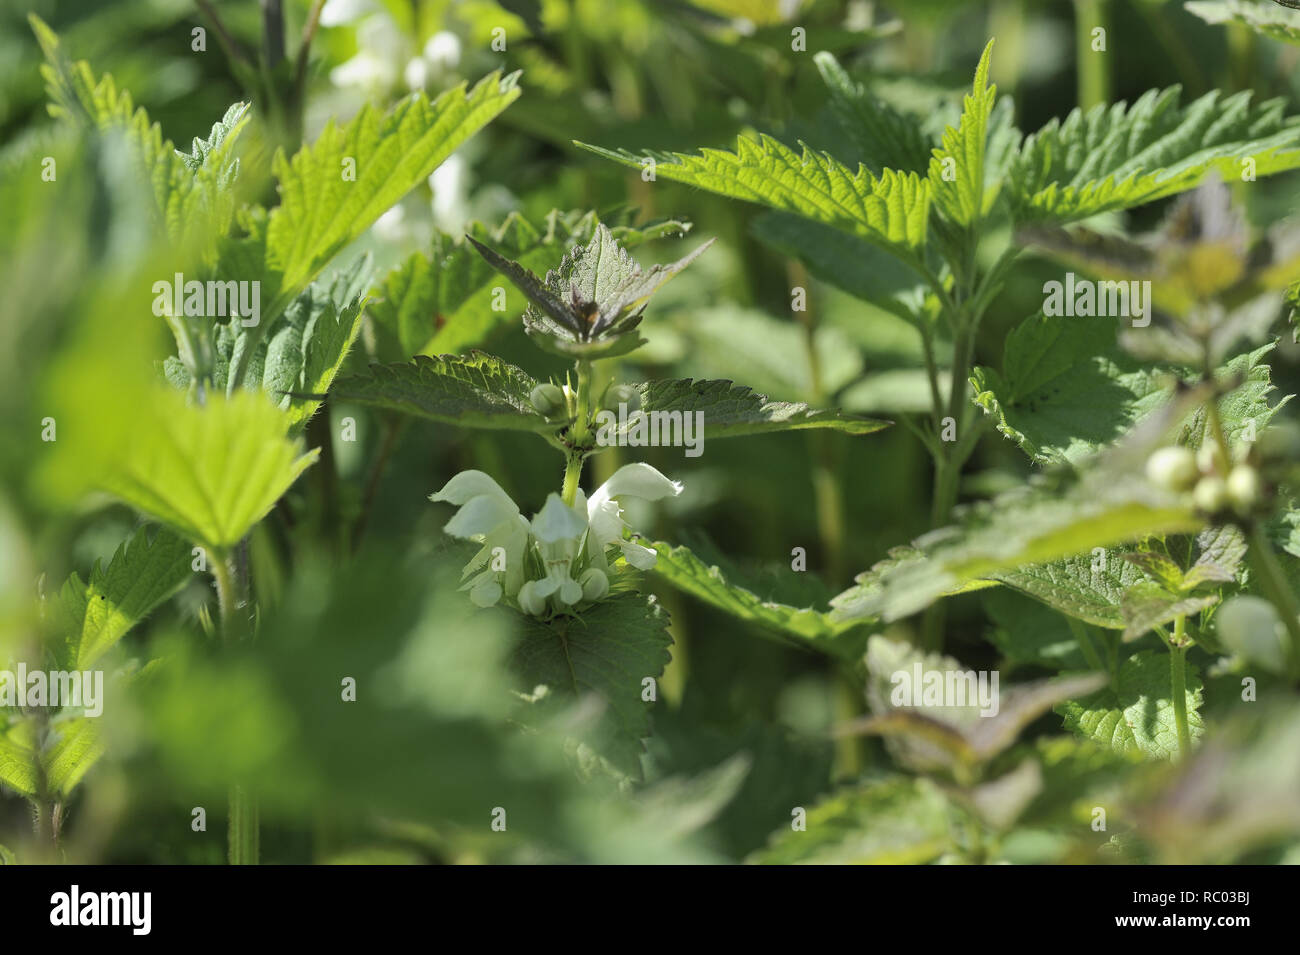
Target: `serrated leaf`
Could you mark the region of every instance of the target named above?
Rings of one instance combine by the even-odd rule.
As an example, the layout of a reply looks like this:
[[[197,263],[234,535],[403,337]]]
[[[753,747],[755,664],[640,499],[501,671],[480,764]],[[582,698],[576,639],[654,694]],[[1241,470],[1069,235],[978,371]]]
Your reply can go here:
[[[372,365],[368,376],[353,376],[338,380],[331,392],[336,398],[466,427],[544,432],[555,430],[559,425],[548,422],[533,408],[528,395],[538,382],[521,369],[482,352],[474,351],[463,357],[446,355],[436,358],[417,356],[410,362],[386,365]]]
[[[1120,550],[1103,547],[1101,554],[1083,553],[1055,561],[1004,570],[991,575],[996,580],[1061,612],[1087,623],[1111,629],[1123,629],[1126,625],[1120,608],[1124,592],[1144,579],[1142,571],[1135,565],[1124,560]]]
[[[231,187],[239,166],[231,155],[233,143],[247,121],[247,104],[237,103],[229,109],[207,142],[195,140],[195,153],[187,155],[176,150],[143,108],[136,108],[129,93],[118,89],[110,74],[97,80],[86,61],[71,62],[64,52],[55,33],[34,13],[27,17],[47,60],[42,69],[51,98],[50,114],[100,133],[120,133],[129,145],[140,181],[150,185],[154,198],[156,218],[172,241],[186,247],[193,247],[206,257],[214,254],[216,238],[227,232],[234,214],[234,199]]]
[[[1177,379],[1192,377],[1187,370],[1141,362],[1121,349],[1116,341],[1116,320],[1104,318],[1059,318],[1040,314],[1027,319],[1006,338],[1002,373],[978,366],[971,375],[976,402],[996,423],[997,428],[1038,463],[1078,462],[1114,441],[1120,435],[1168,403]],[[1267,399],[1272,390],[1269,368],[1262,360],[1274,347],[1270,344],[1231,360],[1216,375],[1222,379],[1239,374],[1245,377],[1244,384],[1218,401],[1226,436],[1235,442],[1253,419],[1256,431],[1262,429],[1277,411]],[[1199,408],[1186,425],[1186,444],[1198,448],[1207,421]]]
[[[629,592],[604,601],[575,618],[558,618],[548,623],[530,618],[514,650],[513,660],[523,688],[531,691],[541,684],[548,688],[543,701],[547,708],[594,700],[601,714],[583,734],[585,741],[627,776],[641,778],[640,756],[644,748],[642,741],[650,732],[650,705],[642,699],[643,679],[658,679],[670,659],[672,640],[667,631],[668,616],[653,598]]]
[[[774,402],[748,388],[722,380],[664,379],[634,386],[639,391],[641,412],[647,415],[654,412],[684,415],[701,412],[705,438],[721,438],[813,428],[827,428],[855,435],[869,434],[887,427],[890,422],[829,410],[815,410],[802,403]],[[637,421],[650,421],[629,413],[627,421],[618,423],[615,433],[625,435],[641,427]],[[597,415],[597,426],[603,424]]]
[[[460,145],[499,114],[520,95],[516,73],[505,77],[493,72],[470,89],[463,83],[431,101],[421,92],[414,93],[384,115],[368,105],[342,127],[330,121],[315,142],[288,158],[278,152],[272,165],[279,184],[281,203],[260,222],[247,218],[243,223],[247,235],[224,246],[220,268],[223,277],[262,282],[261,328],[269,327],[335,256],[365,232],[386,211],[424,180]]]
[[[931,193],[929,183],[914,173],[905,174],[886,169],[878,178],[862,165],[855,173],[829,155],[804,146],[799,154],[766,134],[755,140],[739,138],[735,153],[705,148],[700,155],[648,152],[638,155],[626,150],[613,151],[578,143],[581,148],[639,170],[643,159],[654,159],[656,176],[809,218],[854,234],[916,264],[925,242]]]
[[[31,720],[19,720],[7,724],[0,722],[0,783],[21,795],[30,797],[35,796],[39,788],[39,777],[32,747],[34,743]]]
[[[749,861],[762,864],[924,864],[940,856],[951,844],[948,803],[940,791],[925,779],[893,778],[836,794],[807,810],[806,831],[792,830],[788,824],[771,839],[768,847],[754,854]]]
[[[861,639],[845,636],[855,624],[832,621],[827,614],[809,607],[801,608],[764,599],[726,576],[718,566],[708,566],[686,547],[656,542],[646,544],[656,550],[657,558],[654,573],[672,585],[743,622],[757,625],[757,632],[847,659],[856,659],[864,645]]]
[[[815,53],[814,62],[828,91],[833,112],[867,167],[877,176],[887,169],[922,173],[926,170],[931,156],[932,145],[914,118],[904,115],[854,81],[830,52]]]
[[[75,574],[65,583],[59,598],[68,640],[57,655],[61,667],[70,670],[87,670],[135,625],[177,592],[192,575],[190,543],[162,528],[151,535],[149,528],[139,528],[131,538],[119,546],[106,567],[96,561],[87,585]]]
[[[1066,728],[1123,754],[1136,751],[1149,759],[1171,759],[1178,753],[1178,739],[1172,699],[1170,665],[1165,651],[1142,651],[1122,662],[1113,685],[1085,699],[1063,703],[1055,709],[1063,717]],[[1201,714],[1202,685],[1195,666],[1187,661],[1186,690],[1186,707],[1190,734],[1194,740],[1203,734]]]
[[[58,721],[54,740],[42,755],[47,785],[51,791],[66,795],[78,784],[85,774],[104,753],[105,747],[97,719],[82,716]]]
[[[242,391],[227,399],[212,394],[203,408],[190,405],[177,391],[161,388],[147,410],[148,417],[135,423],[128,447],[96,478],[100,486],[143,513],[171,527],[187,539],[221,554],[240,541],[317,457],[318,449],[303,454],[302,443],[285,437],[291,419],[260,395]]]
[[[1017,217],[1024,221],[1069,222],[1154,201],[1195,187],[1214,169],[1228,181],[1240,176],[1242,160],[1252,159],[1257,177],[1300,167],[1300,138],[1295,118],[1284,118],[1284,102],[1277,98],[1252,106],[1250,91],[1225,96],[1217,89],[1182,107],[1179,86],[1146,92],[1130,106],[1122,102],[1071,112],[1064,122],[1055,119],[1025,140],[1008,176]]]
[[[990,40],[985,48],[976,71],[972,93],[965,98],[962,116],[957,128],[950,127],[944,132],[942,145],[935,149],[929,164],[929,180],[935,204],[953,222],[961,226],[970,226],[980,221],[990,210],[997,195],[997,187],[986,189],[985,155],[990,121],[996,98],[996,86],[989,85],[988,76],[991,52],[994,40]]]

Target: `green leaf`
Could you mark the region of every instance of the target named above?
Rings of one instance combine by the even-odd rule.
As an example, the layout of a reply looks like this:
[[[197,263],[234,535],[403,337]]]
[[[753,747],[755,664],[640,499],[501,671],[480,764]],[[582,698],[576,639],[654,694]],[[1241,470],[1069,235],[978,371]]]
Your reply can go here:
[[[931,193],[929,183],[914,173],[905,174],[886,169],[878,178],[862,165],[855,173],[829,155],[804,146],[799,154],[766,134],[755,140],[739,138],[735,153],[705,148],[700,155],[648,152],[641,156],[626,150],[613,151],[577,143],[582,148],[639,170],[645,157],[654,160],[656,177],[677,181],[723,195],[793,213],[830,225],[881,246],[916,265],[925,242]]]
[[[1255,31],[1277,40],[1300,45],[1300,24],[1292,13],[1275,3],[1248,2],[1244,0],[1196,0],[1183,4],[1186,10],[1210,24],[1217,25],[1237,23],[1246,25]]]
[[[1121,610],[1126,624],[1123,636],[1124,641],[1136,640],[1156,627],[1170,622],[1181,616],[1198,613],[1217,603],[1219,599],[1217,595],[1196,596],[1173,594],[1160,585],[1149,581],[1144,581],[1136,584],[1127,591],[1122,599]]]
[[[237,103],[229,109],[206,142],[195,139],[194,154],[179,153],[142,108],[136,108],[128,92],[118,89],[112,77],[106,74],[96,81],[89,65],[85,61],[71,62],[63,51],[57,36],[39,17],[29,13],[29,20],[47,61],[42,67],[51,99],[50,114],[100,133],[120,133],[129,146],[139,180],[151,186],[155,201],[155,213],[162,228],[175,243],[196,248],[206,256],[215,252],[215,240],[228,230],[234,214],[234,199],[231,187],[239,165],[231,155],[234,142],[248,119],[248,104]]]
[[[1144,363],[1124,352],[1116,342],[1116,320],[1104,318],[1067,319],[1039,314],[1024,321],[1006,338],[1002,373],[978,366],[971,377],[976,402],[996,423],[997,428],[1038,463],[1077,462],[1104,447],[1169,402],[1177,378],[1192,379],[1189,371]],[[1222,381],[1241,374],[1244,384],[1218,401],[1226,437],[1235,443],[1249,426],[1260,432],[1277,411],[1269,402],[1272,386],[1269,367],[1262,360],[1274,347],[1271,343],[1231,360],[1216,374]],[[1198,448],[1208,422],[1199,408],[1187,422],[1185,444]]]
[[[990,40],[985,48],[976,71],[972,93],[965,98],[962,116],[958,128],[949,127],[944,133],[941,147],[934,150],[929,166],[929,180],[935,203],[951,221],[961,226],[971,226],[979,222],[991,209],[997,195],[997,184],[986,190],[985,152],[988,140],[989,124],[996,98],[996,87],[988,84],[989,63],[994,40]]]
[[[474,351],[463,357],[447,355],[437,358],[417,355],[411,362],[386,365],[371,365],[369,376],[343,378],[331,390],[335,398],[466,427],[544,432],[555,430],[559,425],[548,422],[533,407],[528,395],[538,382],[521,369],[482,352]]]
[[[1165,651],[1142,651],[1122,662],[1115,684],[1085,699],[1066,702],[1056,707],[1056,712],[1063,716],[1066,728],[1122,754],[1138,751],[1147,759],[1172,759],[1178,753],[1178,739],[1172,699],[1170,665]],[[1199,711],[1202,700],[1202,685],[1195,666],[1188,661],[1186,699],[1189,730],[1194,740],[1204,733]]]
[[[856,659],[864,645],[861,639],[844,636],[855,624],[830,620],[829,615],[809,607],[801,608],[764,599],[726,576],[718,566],[708,566],[686,547],[659,542],[646,543],[658,553],[654,573],[672,585],[743,622],[756,625],[758,633],[848,659]]]
[[[958,525],[938,530],[915,542],[914,550],[897,555],[858,577],[856,585],[831,601],[835,618],[845,620],[878,616],[890,622],[921,610],[939,597],[958,590],[977,579],[993,577],[1032,564],[1038,564],[1155,534],[1186,532],[1199,529],[1202,523],[1185,499],[1156,488],[1130,472],[1126,448],[1077,477],[1063,477],[1017,489],[965,510]]]
[[[99,485],[141,512],[169,526],[186,538],[220,554],[229,550],[259,521],[320,453],[316,449],[304,454],[301,443],[285,437],[292,418],[260,395],[241,391],[228,399],[211,394],[205,407],[192,406],[174,389],[161,389],[146,410],[147,418],[137,421],[120,455],[97,477]]]
[[[867,167],[877,176],[887,169],[917,172],[925,171],[931,157],[932,145],[921,129],[915,118],[903,115],[887,103],[872,95],[861,85],[854,81],[830,52],[815,53],[814,61],[830,95],[830,107]]]
[[[67,633],[67,644],[57,655],[62,668],[72,670],[87,670],[134,626],[178,591],[191,576],[191,550],[188,542],[165,530],[159,530],[150,537],[150,529],[142,527],[117,549],[106,567],[96,561],[87,585],[75,573],[65,582],[59,597],[59,607]]]
[[[806,404],[768,401],[767,397],[725,380],[664,379],[634,386],[640,393],[640,408],[643,413],[687,414],[699,412],[703,414],[704,438],[721,438],[813,428],[827,428],[855,435],[869,434],[887,427],[891,422],[868,418],[837,411],[809,409]],[[638,429],[639,417],[629,413],[627,422],[607,425],[618,435],[624,436]],[[604,427],[599,413],[596,422],[598,427]]]
[[[754,854],[749,861],[761,864],[924,864],[937,858],[952,844],[949,826],[950,807],[939,789],[924,779],[892,778],[835,794],[807,810],[806,831],[793,830],[788,824],[771,839],[768,847]]]
[[[39,777],[33,752],[34,739],[32,721],[24,719],[11,722],[7,725],[3,722],[4,713],[0,710],[0,783],[20,794],[29,797],[35,796],[39,787]]]
[[[593,698],[601,711],[581,735],[584,741],[627,776],[641,778],[640,756],[644,748],[642,739],[650,734],[650,704],[643,700],[643,679],[660,677],[669,660],[672,640],[667,631],[668,616],[653,598],[629,592],[598,603],[579,617],[542,622],[529,617],[512,657],[524,690],[533,691],[540,685],[548,688],[541,705],[548,711]]]
[[[987,636],[1004,656],[1003,668],[1012,669],[1020,666],[1041,667],[1056,670],[1083,670],[1087,664],[1078,642],[1063,616],[1051,607],[1006,588],[999,587],[985,591],[982,600],[985,611],[993,625]]]
[[[98,719],[81,716],[56,722],[56,738],[42,755],[47,785],[51,791],[65,795],[71,792],[85,774],[103,754],[105,750]]]
[[[303,147],[290,160],[279,152],[272,166],[279,183],[280,203],[261,223],[250,217],[243,222],[247,236],[229,243],[223,252],[221,273],[228,277],[262,282],[261,327],[269,326],[336,255],[364,233],[385,211],[422,182],[460,145],[499,114],[520,95],[516,73],[505,77],[493,72],[467,91],[464,82],[430,102],[422,92],[414,93],[384,115],[368,105],[342,127],[330,121],[314,143]]]
[[[1253,159],[1255,175],[1261,176],[1300,167],[1300,150],[1294,149],[1300,137],[1295,118],[1284,118],[1284,102],[1279,98],[1252,106],[1250,91],[1224,96],[1217,90],[1181,107],[1179,86],[1146,92],[1131,107],[1123,103],[1072,111],[1063,123],[1054,119],[1038,132],[1027,137],[1008,177],[1017,217],[1024,221],[1046,220],[1064,223],[1147,203],[1196,187],[1213,169],[1230,181],[1240,177],[1243,160]]]
[[[1086,623],[1110,629],[1123,629],[1126,625],[1121,609],[1124,592],[1144,579],[1142,571],[1135,565],[1123,559],[1122,551],[1111,548],[1100,548],[1100,552],[1082,553],[1050,562],[1008,569],[991,575],[994,579],[1059,611]]]

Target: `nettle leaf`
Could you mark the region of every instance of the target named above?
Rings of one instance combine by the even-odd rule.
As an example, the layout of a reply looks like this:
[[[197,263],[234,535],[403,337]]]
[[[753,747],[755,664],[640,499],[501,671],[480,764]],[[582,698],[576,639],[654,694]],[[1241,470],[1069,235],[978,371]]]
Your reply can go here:
[[[342,127],[330,121],[314,143],[303,147],[291,159],[278,152],[272,167],[279,182],[280,204],[264,217],[248,216],[242,223],[247,234],[223,248],[221,274],[262,283],[261,326],[269,326],[338,253],[362,235],[386,211],[424,180],[460,145],[499,114],[520,95],[516,74],[492,73],[468,90],[464,83],[439,95],[432,103],[422,92],[413,93],[384,115],[368,105]]]
[[[768,847],[755,853],[748,861],[761,864],[924,864],[940,857],[951,845],[949,818],[951,809],[941,790],[925,779],[892,778],[831,796],[808,810],[805,831],[795,831],[787,824],[771,838]]]
[[[1123,559],[1122,551],[1099,547],[1097,551],[1070,556],[1056,561],[1008,569],[991,575],[994,579],[1063,613],[1087,623],[1111,629],[1125,629],[1126,623],[1121,610],[1124,592],[1146,579],[1137,565]]]
[[[519,263],[510,260],[471,237],[466,238],[491,266],[508,278],[532,303],[524,314],[525,331],[546,348],[562,355],[595,358],[624,354],[644,342],[628,334],[639,324],[647,299],[661,285],[699,256],[714,240],[707,241],[673,264],[657,264],[644,270],[617,242],[608,228],[598,223],[589,243],[569,249],[558,266],[541,279]]]
[[[879,177],[862,165],[854,172],[829,155],[804,146],[799,154],[770,136],[764,134],[756,140],[739,138],[735,153],[705,148],[699,156],[680,153],[613,151],[577,143],[582,148],[639,170],[646,158],[655,161],[656,177],[677,181],[723,195],[793,213],[830,225],[880,246],[916,264],[925,241],[931,195],[929,182],[912,173],[884,170]]]
[[[187,155],[176,150],[143,108],[136,108],[129,93],[118,89],[111,75],[103,75],[98,81],[86,61],[71,62],[63,51],[57,36],[39,17],[29,13],[29,21],[47,61],[42,70],[52,102],[49,113],[101,133],[120,133],[128,144],[141,181],[151,185],[157,217],[169,238],[178,244],[199,249],[206,256],[214,252],[216,239],[228,230],[234,215],[235,202],[232,187],[239,165],[232,155],[234,142],[249,119],[248,103],[233,104],[205,142],[195,138],[193,153]]]
[[[385,365],[371,365],[369,376],[353,376],[338,380],[331,393],[337,399],[386,409],[464,427],[545,432],[556,430],[560,425],[548,421],[535,410],[528,395],[539,383],[521,369],[483,352],[474,351],[465,356],[446,355],[436,358],[417,356],[410,362]]]
[[[1144,363],[1121,349],[1116,340],[1117,321],[1110,318],[1066,318],[1041,315],[1029,317],[1006,338],[1002,373],[980,366],[971,375],[976,404],[995,420],[998,430],[1021,447],[1037,464],[1076,463],[1097,452],[1170,401],[1177,379],[1191,380],[1188,370]],[[1235,443],[1247,429],[1262,430],[1281,406],[1270,407],[1269,395],[1273,390],[1269,367],[1262,360],[1275,346],[1271,343],[1230,360],[1215,376],[1223,380],[1241,375],[1243,384],[1218,400],[1226,437]],[[1183,441],[1198,448],[1208,421],[1199,407],[1185,425]]]
[[[34,729],[32,720],[22,719],[6,722],[6,714],[0,710],[0,783],[21,795],[29,797],[35,796],[39,788],[39,775],[34,754]]]
[[[757,625],[759,633],[846,659],[857,659],[864,645],[862,639],[845,635],[856,625],[832,620],[829,615],[809,607],[802,608],[764,599],[728,577],[717,565],[709,566],[686,547],[659,542],[646,543],[658,553],[654,573],[677,588],[742,621]]]
[[[1227,96],[1216,90],[1182,107],[1179,86],[1147,92],[1132,104],[1099,105],[1086,112],[1076,109],[1062,122],[1055,119],[1025,140],[1008,177],[1018,220],[1072,222],[1105,212],[1137,206],[1193,188],[1214,169],[1228,181],[1240,176],[1243,160],[1253,160],[1255,174],[1261,176],[1300,167],[1300,133],[1296,118],[1286,118],[1281,98],[1252,105],[1250,91]]]
[[[887,169],[922,173],[928,168],[933,145],[924,134],[915,118],[904,115],[889,104],[872,95],[860,84],[854,81],[830,52],[815,53],[814,61],[830,96],[830,105],[841,126],[862,158],[863,163],[877,176]]]
[[[1137,640],[1156,627],[1174,621],[1177,617],[1197,613],[1216,604],[1219,599],[1217,595],[1192,596],[1172,593],[1158,584],[1148,581],[1143,581],[1130,588],[1123,596],[1121,608],[1126,625],[1123,635],[1125,641]]]
[[[984,591],[982,604],[993,626],[987,637],[1004,656],[1003,666],[1012,669],[1021,666],[1042,667],[1057,670],[1081,670],[1086,668],[1087,662],[1065,618],[1049,605],[1031,599],[1008,588],[999,587]]]
[[[508,296],[505,312],[492,310],[493,288],[501,286],[499,274],[464,239],[436,233],[430,254],[415,252],[379,283],[366,309],[381,340],[379,354],[403,359],[418,354],[458,353],[483,344],[490,332],[522,314],[525,302]],[[476,222],[469,225],[470,236],[531,271],[544,272],[558,265],[569,245],[591,239],[598,221],[594,212],[566,212],[554,210],[538,225],[513,212],[494,230]],[[612,235],[626,249],[656,238],[689,232],[689,224],[676,220],[662,220],[637,227],[611,224]]]
[[[548,688],[537,705],[549,712],[581,702],[594,702],[600,713],[579,732],[583,740],[621,772],[638,780],[642,775],[640,756],[644,749],[642,740],[650,734],[650,704],[643,700],[643,680],[660,678],[669,660],[672,640],[668,632],[668,615],[653,598],[627,592],[597,604],[577,618],[561,617],[546,623],[529,617],[512,657],[523,689],[535,694],[539,685]]]
[[[1063,717],[1066,728],[1124,755],[1136,751],[1149,759],[1172,759],[1179,750],[1174,706],[1171,696],[1171,676],[1167,653],[1163,651],[1141,651],[1121,663],[1114,685],[1086,698],[1064,702],[1054,709]],[[1201,716],[1202,686],[1196,667],[1189,661],[1187,665],[1186,703],[1188,726],[1193,740],[1204,734]]]
[[[982,578],[994,578],[1027,565],[1039,564],[1152,535],[1198,531],[1203,523],[1184,498],[1155,487],[1137,474],[1130,459],[1168,429],[1164,426],[1134,435],[1083,474],[1038,481],[964,510],[956,526],[939,529],[914,542],[913,549],[894,556],[857,578],[856,584],[832,600],[833,613],[839,620],[878,616],[889,622],[923,609],[933,601]]]
[[[1300,26],[1295,17],[1280,5],[1252,2],[1245,0],[1195,0],[1183,4],[1186,10],[1213,25],[1241,23],[1271,38],[1294,44],[1300,45]]]
[[[364,255],[346,270],[328,280],[315,281],[294,300],[275,325],[275,330],[264,340],[259,329],[246,329],[233,321],[217,329],[213,383],[219,391],[226,391],[230,373],[249,351],[242,388],[264,393],[287,414],[291,432],[300,431],[319,407],[321,398],[328,390],[360,331],[365,284],[368,279],[369,257]],[[191,379],[182,361],[172,356],[163,365],[168,380],[183,390],[188,389]]]
[[[87,584],[75,573],[65,582],[59,594],[57,609],[67,640],[55,655],[63,669],[87,670],[119,641],[129,630],[177,592],[192,575],[190,543],[164,529],[157,529],[151,536],[149,528],[142,527],[117,549],[106,567],[96,561]]]
[[[286,437],[291,418],[261,395],[242,391],[227,399],[211,394],[205,407],[189,405],[181,394],[169,388],[160,390],[147,409],[147,417],[135,424],[128,444],[97,478],[101,487],[143,513],[169,526],[186,538],[219,554],[238,543],[318,456],[318,448],[304,454],[301,442]]]
[[[952,222],[962,226],[970,226],[981,220],[990,210],[997,196],[997,184],[986,190],[985,154],[990,120],[996,98],[996,87],[988,83],[989,64],[993,43],[991,39],[985,48],[976,71],[972,93],[966,97],[959,127],[945,130],[941,146],[935,149],[929,164],[929,180],[935,203]]]
[[[105,751],[97,719],[62,713],[50,721],[50,732],[43,750],[37,748],[37,719],[30,717],[23,717],[12,721],[6,726],[0,723],[0,785],[7,786],[23,796],[34,799],[41,794],[43,775],[45,792],[66,797]]]
[[[98,719],[81,716],[56,722],[56,736],[53,743],[41,754],[47,785],[51,791],[65,795],[71,792],[106,750]]]
[[[889,426],[890,422],[829,410],[815,410],[802,403],[774,402],[748,388],[723,380],[664,379],[634,386],[640,393],[641,413],[689,414],[702,413],[705,438],[721,438],[813,428],[827,428],[855,435],[869,434]],[[639,416],[629,413],[626,425],[620,425],[619,434],[624,435],[638,427]]]

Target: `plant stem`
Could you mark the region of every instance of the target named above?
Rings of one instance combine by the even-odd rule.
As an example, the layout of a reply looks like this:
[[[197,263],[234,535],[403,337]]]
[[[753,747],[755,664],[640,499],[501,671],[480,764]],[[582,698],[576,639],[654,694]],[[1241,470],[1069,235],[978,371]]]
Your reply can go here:
[[[1096,105],[1108,102],[1110,98],[1110,80],[1106,57],[1110,51],[1103,53],[1092,50],[1092,31],[1101,27],[1108,42],[1109,38],[1107,8],[1109,0],[1076,0],[1076,48],[1078,93],[1079,107],[1085,111]]]
[[[1268,600],[1272,603],[1280,616],[1290,638],[1286,653],[1289,674],[1294,678],[1300,678],[1300,607],[1275,554],[1262,524],[1257,522],[1249,530],[1249,553],[1252,567]]]
[[[591,360],[579,359],[576,363],[577,378],[575,408],[575,419],[570,431],[562,493],[565,505],[573,506],[579,486],[583,463],[590,452],[589,442],[590,434],[593,370]]]
[[[1185,660],[1187,649],[1185,642],[1185,615],[1179,615],[1175,621],[1175,631],[1170,650],[1171,685],[1178,739],[1180,760],[1185,760],[1190,753],[1191,743],[1186,703],[1186,669]]]
[[[258,861],[259,838],[258,831],[258,811],[256,801],[245,787],[237,783],[229,788],[228,858],[230,865],[255,865]],[[222,640],[228,650],[232,646],[240,628],[236,623],[239,613],[238,577],[232,573],[228,554],[213,554],[212,570],[217,590]]]
[[[582,452],[572,451],[567,454],[562,493],[562,499],[566,505],[573,506],[576,501],[576,494],[580,484],[580,479],[585,456]]]

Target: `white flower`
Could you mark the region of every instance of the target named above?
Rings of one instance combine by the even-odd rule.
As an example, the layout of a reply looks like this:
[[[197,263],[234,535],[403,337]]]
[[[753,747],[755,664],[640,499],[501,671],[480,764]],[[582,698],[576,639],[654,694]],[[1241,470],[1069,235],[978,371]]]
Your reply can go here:
[[[470,470],[455,475],[431,500],[447,502],[459,506],[459,510],[444,527],[444,531],[454,537],[482,541],[483,546],[464,568],[463,578],[487,565],[469,584],[472,601],[481,606],[491,606],[504,595],[515,596],[524,582],[524,555],[528,542],[528,525],[517,506],[492,478],[480,471]],[[503,560],[505,569],[493,570]]]
[[[404,79],[408,89],[412,91],[424,90],[428,84],[429,76],[429,70],[427,62],[421,57],[414,57],[407,64],[404,71]]]
[[[612,544],[621,549],[627,562],[638,569],[647,570],[655,565],[657,556],[655,551],[636,542],[622,539],[626,524],[622,519],[620,506],[613,498],[623,495],[655,501],[682,493],[682,485],[669,479],[650,465],[643,463],[632,463],[621,468],[597,489],[586,503],[590,532],[600,551]]]
[[[483,542],[483,547],[464,568],[462,590],[469,590],[470,599],[480,607],[492,606],[507,596],[525,613],[534,616],[571,612],[580,604],[598,601],[608,594],[611,586],[605,548],[617,545],[630,565],[643,570],[655,566],[656,551],[623,537],[627,527],[615,497],[623,495],[654,501],[680,493],[683,485],[672,481],[647,464],[637,463],[622,467],[587,499],[579,489],[573,506],[566,505],[558,494],[552,493],[530,524],[507,494],[485,473],[472,470],[455,475],[431,500],[449,502],[460,508],[444,528],[449,535]]]
[[[320,25],[324,27],[334,27],[351,23],[372,10],[373,6],[370,0],[327,0],[321,11],[319,21]]]
[[[469,169],[464,157],[458,153],[452,153],[427,179],[433,194],[431,207],[435,224],[444,231],[455,232],[462,227],[469,214],[468,203]]]
[[[455,70],[460,61],[461,51],[461,41],[456,34],[446,31],[439,31],[431,36],[425,45],[423,52],[423,57],[435,72],[449,72]]]

